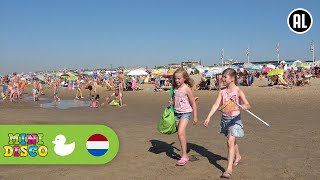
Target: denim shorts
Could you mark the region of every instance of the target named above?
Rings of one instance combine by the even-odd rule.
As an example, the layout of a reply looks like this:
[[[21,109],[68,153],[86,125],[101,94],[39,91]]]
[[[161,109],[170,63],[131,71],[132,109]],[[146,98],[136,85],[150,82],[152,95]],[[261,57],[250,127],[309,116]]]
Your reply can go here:
[[[240,117],[240,114],[236,116],[222,116],[219,131],[220,133],[226,135],[224,136],[229,136],[229,129],[231,129],[231,135],[237,137],[242,137],[244,136],[244,132],[243,127],[244,127]]]
[[[187,113],[175,113],[177,112],[174,113],[175,117],[175,121],[178,122],[181,120],[179,119],[184,119],[191,120],[191,112]]]

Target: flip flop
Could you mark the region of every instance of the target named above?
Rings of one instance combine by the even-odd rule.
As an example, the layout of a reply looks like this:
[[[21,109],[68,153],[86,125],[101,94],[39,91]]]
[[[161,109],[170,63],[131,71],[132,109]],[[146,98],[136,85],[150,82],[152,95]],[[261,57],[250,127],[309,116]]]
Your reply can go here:
[[[181,158],[181,159],[177,161],[176,165],[181,166],[182,166],[186,165],[189,160],[189,157],[185,158]]]
[[[233,174],[225,172],[219,177],[222,178],[230,179],[232,175]]]

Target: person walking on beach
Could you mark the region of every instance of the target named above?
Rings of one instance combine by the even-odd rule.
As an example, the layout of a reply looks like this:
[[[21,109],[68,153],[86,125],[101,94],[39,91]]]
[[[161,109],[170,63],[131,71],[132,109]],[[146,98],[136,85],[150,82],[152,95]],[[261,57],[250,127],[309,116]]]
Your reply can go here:
[[[189,159],[187,152],[186,128],[191,118],[191,114],[193,111],[193,126],[198,122],[197,115],[197,108],[194,95],[191,88],[193,87],[194,83],[192,79],[189,76],[186,70],[182,68],[180,68],[175,71],[173,75],[174,79],[173,83],[174,93],[173,99],[169,103],[174,105],[174,111],[176,123],[178,130],[178,136],[182,150],[181,159],[176,162],[176,165],[181,166],[185,166]]]
[[[84,98],[82,93],[83,85],[81,81],[80,80],[76,80],[75,84],[76,82],[75,90],[76,88],[76,97],[74,98],[79,99],[79,95],[78,97],[79,94],[81,99]]]
[[[57,81],[54,85],[54,94],[53,92],[54,96],[54,101],[57,102],[55,101],[60,101],[60,98],[58,96],[59,92],[58,91],[59,85],[59,81]]]
[[[238,145],[236,141],[236,137],[243,137],[244,135],[243,126],[240,115],[240,108],[232,101],[236,101],[237,103],[241,104],[244,110],[250,109],[250,105],[245,95],[241,89],[237,85],[237,76],[235,70],[231,68],[228,68],[223,71],[223,75],[222,80],[226,88],[219,91],[219,94],[208,115],[204,122],[204,126],[207,127],[213,114],[215,113],[218,108],[222,112],[222,116],[220,126],[220,133],[224,134],[227,138],[228,156],[228,165],[227,169],[221,176],[221,178],[230,178],[232,174],[233,167],[239,164],[241,158]]]

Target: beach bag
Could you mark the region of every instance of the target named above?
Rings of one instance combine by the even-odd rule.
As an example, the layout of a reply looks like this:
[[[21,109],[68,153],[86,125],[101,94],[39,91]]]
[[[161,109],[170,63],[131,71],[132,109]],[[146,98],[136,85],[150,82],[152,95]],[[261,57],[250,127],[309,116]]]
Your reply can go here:
[[[172,134],[177,132],[177,130],[174,113],[174,107],[173,105],[169,105],[171,106],[165,108],[163,112],[159,122],[158,121],[157,129],[160,133],[165,134]],[[170,93],[170,99],[172,99],[174,92],[173,88],[171,88]]]

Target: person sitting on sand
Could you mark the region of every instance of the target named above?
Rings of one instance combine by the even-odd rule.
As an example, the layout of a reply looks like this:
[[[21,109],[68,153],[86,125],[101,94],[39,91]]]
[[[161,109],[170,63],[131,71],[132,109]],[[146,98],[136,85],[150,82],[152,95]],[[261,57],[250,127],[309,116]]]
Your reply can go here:
[[[98,108],[99,106],[99,101],[100,97],[98,93],[95,98],[93,98],[95,99],[91,101],[91,103],[90,107],[94,108]]]
[[[118,85],[115,89],[115,92],[108,97],[107,97],[105,101],[110,105],[113,106],[120,106],[118,107],[124,106],[122,100],[123,95],[121,91],[119,86]],[[102,103],[101,106],[102,106],[106,103]]]

